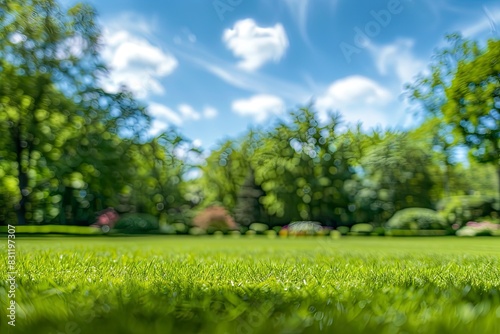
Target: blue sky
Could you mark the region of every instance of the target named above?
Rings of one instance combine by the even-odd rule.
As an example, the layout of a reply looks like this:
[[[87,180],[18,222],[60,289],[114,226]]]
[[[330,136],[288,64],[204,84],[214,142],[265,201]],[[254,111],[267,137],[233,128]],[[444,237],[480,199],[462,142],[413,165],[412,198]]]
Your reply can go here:
[[[430,0],[215,0],[154,1],[150,0],[90,0],[91,4],[98,10],[106,45],[103,51],[103,57],[111,69],[111,75],[103,84],[110,91],[125,83],[142,100],[147,103],[154,120],[150,133],[155,134],[171,125],[177,126],[181,132],[204,148],[211,148],[222,138],[239,136],[249,127],[272,124],[273,119],[290,109],[314,101],[321,118],[329,111],[340,111],[348,123],[362,121],[366,129],[378,125],[405,128],[416,124],[408,105],[401,97],[403,84],[425,69],[434,49],[443,45],[445,33],[462,32],[465,36],[483,41],[500,33],[500,5],[499,1]],[[66,5],[73,1],[63,0]]]

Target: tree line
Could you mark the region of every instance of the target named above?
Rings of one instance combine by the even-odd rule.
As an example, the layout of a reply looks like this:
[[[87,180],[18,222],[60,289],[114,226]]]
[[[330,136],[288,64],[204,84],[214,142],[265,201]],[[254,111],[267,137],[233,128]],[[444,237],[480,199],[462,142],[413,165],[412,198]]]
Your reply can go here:
[[[147,213],[166,223],[190,223],[196,213],[215,204],[225,207],[240,225],[248,225],[254,222],[283,225],[295,220],[312,220],[330,226],[369,222],[380,226],[397,211],[409,207],[434,208],[441,199],[455,195],[480,194],[495,197],[500,189],[500,41],[492,38],[486,46],[454,34],[448,37],[448,46],[437,51],[430,64],[430,74],[422,75],[406,87],[406,94],[419,108],[424,120],[419,126],[407,131],[381,128],[365,131],[361,125],[345,126],[339,114],[331,113],[326,121],[320,120],[312,105],[294,108],[270,127],[253,129],[241,137],[222,141],[207,157],[176,129],[171,128],[151,139],[144,135],[150,124],[146,106],[124,87],[117,93],[106,92],[100,85],[100,80],[107,75],[107,69],[100,57],[100,31],[95,22],[96,12],[89,5],[79,4],[63,12],[54,0],[4,1],[0,5],[0,58],[0,224],[92,224],[97,212],[111,206],[121,213]],[[467,158],[457,159],[457,149],[469,152]],[[197,178],[187,177],[194,168],[200,172]]]

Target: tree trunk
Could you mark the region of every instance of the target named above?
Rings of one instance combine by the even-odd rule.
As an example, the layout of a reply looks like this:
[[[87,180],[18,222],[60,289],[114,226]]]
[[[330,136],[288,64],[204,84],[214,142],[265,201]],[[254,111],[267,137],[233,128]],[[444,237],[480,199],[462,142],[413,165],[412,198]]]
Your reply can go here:
[[[28,200],[28,177],[27,173],[23,168],[22,164],[23,156],[22,158],[24,148],[19,128],[15,128],[13,135],[16,153],[16,160],[18,167],[18,181],[21,198],[19,202],[15,207],[18,221],[18,225],[26,225],[26,204]]]
[[[500,162],[499,165],[497,167],[498,187],[498,208],[497,208],[500,212]]]
[[[447,161],[445,164],[445,169],[444,184],[445,196],[448,197],[450,196],[450,184],[449,186],[450,180],[450,166]]]

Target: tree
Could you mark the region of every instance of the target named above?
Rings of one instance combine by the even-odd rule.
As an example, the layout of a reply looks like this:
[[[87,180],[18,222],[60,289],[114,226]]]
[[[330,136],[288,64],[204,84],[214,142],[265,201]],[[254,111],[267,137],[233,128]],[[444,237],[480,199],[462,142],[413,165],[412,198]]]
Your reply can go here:
[[[287,224],[294,220],[317,220],[329,225],[342,222],[347,224],[350,219],[350,213],[348,209],[350,202],[349,190],[354,172],[349,161],[354,155],[349,148],[349,143],[346,137],[341,136],[339,129],[340,120],[338,115],[331,115],[330,119],[324,124],[320,124],[316,114],[312,108],[306,107],[290,112],[288,119],[280,121],[277,126],[262,139],[262,143],[256,151],[255,162],[256,181],[266,193],[261,200],[267,212],[278,224]]]
[[[5,37],[0,43],[0,118],[3,129],[0,141],[7,156],[16,167],[18,192],[15,207],[19,224],[25,224],[31,204],[39,197],[47,199],[53,191],[66,193],[59,186],[65,187],[65,178],[70,183],[81,185],[81,170],[90,164],[97,171],[94,165],[100,161],[105,150],[99,151],[107,146],[115,158],[120,151],[120,140],[117,136],[126,129],[131,138],[138,136],[138,131],[147,125],[148,117],[141,107],[127,91],[111,94],[102,90],[98,84],[106,69],[99,59],[99,30],[95,24],[95,12],[90,6],[78,4],[63,13],[55,0],[34,0],[22,1],[6,0],[0,3],[0,35]],[[112,165],[105,159],[100,172]],[[116,172],[108,168],[105,177]],[[116,178],[106,178],[112,184]]]
[[[168,133],[164,133],[144,143],[138,143],[131,146],[130,154],[126,159],[132,162],[134,176],[126,190],[122,195],[123,199],[124,210],[136,212],[146,212],[160,218],[161,223],[166,221],[168,216],[171,220],[184,222],[186,213],[190,207],[189,201],[185,198],[183,186],[186,174],[193,166],[191,161],[195,159],[189,155],[198,156],[199,152],[187,138],[183,137],[176,129],[171,129]]]
[[[202,207],[207,207],[214,204],[223,205],[231,214],[236,206],[239,191],[244,182],[250,167],[250,157],[246,155],[247,151],[245,148],[245,138],[238,140],[228,140],[224,141],[220,144],[218,149],[213,150],[210,155],[206,159],[201,169],[202,173],[199,183],[203,191]]]
[[[367,212],[372,211],[373,222],[381,224],[391,217],[396,211],[410,207],[432,208],[432,191],[434,184],[432,176],[428,168],[431,164],[430,155],[421,147],[410,139],[406,133],[387,132],[380,143],[373,145],[362,159],[361,164],[364,176],[361,181],[361,188],[357,197],[358,206]]]
[[[427,128],[428,132],[424,136],[432,141],[432,149],[436,150],[442,157],[444,173],[443,181],[445,192],[448,196],[450,187],[451,170],[457,161],[455,160],[456,150],[464,141],[457,133],[453,134],[453,126],[444,121],[443,108],[447,101],[446,91],[451,85],[459,63],[465,61],[469,61],[477,57],[482,52],[476,42],[465,39],[459,34],[446,35],[447,46],[436,51],[432,58],[429,71],[426,73],[421,73],[414,82],[405,86],[405,93],[411,102],[416,103],[421,107],[420,111],[425,120],[423,127]]]
[[[447,124],[451,125],[456,133],[465,139],[465,143],[471,150],[471,154],[478,162],[491,164],[497,167],[499,199],[500,199],[500,61],[500,40],[490,40],[485,51],[473,59],[460,61],[452,82],[446,90],[447,101],[443,108],[444,119]]]
[[[234,210],[236,222],[244,226],[248,226],[255,222],[263,222],[264,220],[265,213],[261,204],[260,199],[264,193],[261,187],[256,184],[254,172],[251,167],[245,181],[238,192],[236,206]]]

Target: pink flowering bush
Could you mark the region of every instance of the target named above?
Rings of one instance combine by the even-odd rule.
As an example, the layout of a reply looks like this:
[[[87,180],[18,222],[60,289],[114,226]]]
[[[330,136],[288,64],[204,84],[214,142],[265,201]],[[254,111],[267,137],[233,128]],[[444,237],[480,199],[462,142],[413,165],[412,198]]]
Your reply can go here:
[[[467,224],[456,232],[456,236],[471,236],[488,235],[492,235],[496,234],[496,231],[500,231],[500,225],[493,223],[485,221],[486,222],[479,222],[469,221]]]
[[[119,214],[112,208],[107,208],[99,213],[98,215],[95,223],[91,225],[91,226],[99,228],[104,232],[108,232],[115,226],[119,219]]]

